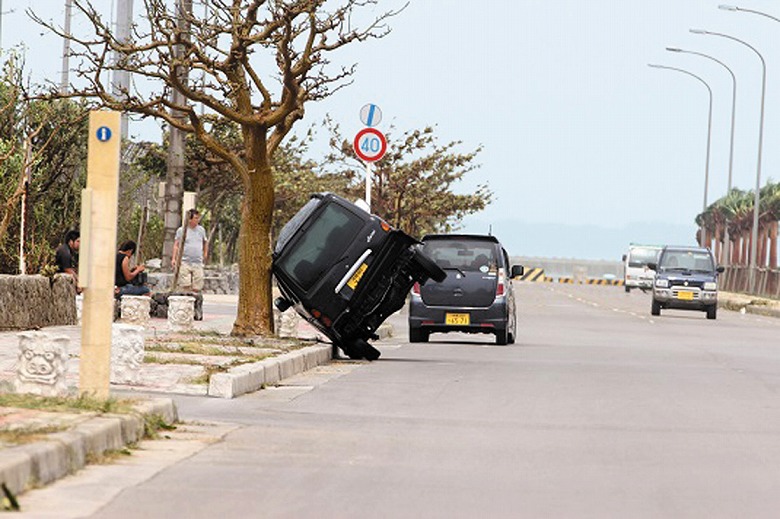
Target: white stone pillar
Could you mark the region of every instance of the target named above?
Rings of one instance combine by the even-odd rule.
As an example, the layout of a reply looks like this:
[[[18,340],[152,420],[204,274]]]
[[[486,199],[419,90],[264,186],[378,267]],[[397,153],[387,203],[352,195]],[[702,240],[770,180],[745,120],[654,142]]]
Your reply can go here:
[[[127,324],[112,324],[111,364],[111,382],[121,384],[135,384],[139,382],[141,370],[145,353],[144,330],[142,326]]]
[[[126,324],[133,324],[144,327],[148,325],[150,313],[150,297],[144,296],[123,295],[121,298],[121,321]]]
[[[298,338],[298,325],[301,317],[291,308],[281,313],[279,321],[278,335],[279,337]]]
[[[19,393],[28,393],[45,396],[63,396],[67,394],[67,385],[66,380],[69,338],[65,336],[52,336],[48,333],[35,331],[19,332],[19,352],[15,384],[15,390]]]
[[[168,301],[168,321],[170,330],[176,332],[185,332],[193,329],[194,315],[194,306],[195,298],[191,296],[169,296]]]

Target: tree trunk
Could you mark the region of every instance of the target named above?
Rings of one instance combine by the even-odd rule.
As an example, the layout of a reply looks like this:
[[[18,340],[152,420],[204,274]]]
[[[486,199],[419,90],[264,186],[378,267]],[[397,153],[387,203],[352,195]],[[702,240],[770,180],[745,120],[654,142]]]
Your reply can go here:
[[[721,246],[721,240],[722,230],[720,224],[718,223],[715,228],[715,235],[714,233],[715,238],[714,253],[717,263],[722,263]]]
[[[236,336],[259,335],[273,335],[273,311],[271,281],[271,245],[270,241],[274,202],[274,186],[270,158],[266,150],[265,128],[245,130],[247,166],[248,173],[244,179],[245,195],[242,204],[242,223],[239,234],[239,297],[236,321],[231,334]]]
[[[778,265],[777,261],[778,245],[777,241],[778,239],[778,221],[775,221],[770,224],[770,232],[771,244],[769,252],[769,268],[773,270],[777,269]]]

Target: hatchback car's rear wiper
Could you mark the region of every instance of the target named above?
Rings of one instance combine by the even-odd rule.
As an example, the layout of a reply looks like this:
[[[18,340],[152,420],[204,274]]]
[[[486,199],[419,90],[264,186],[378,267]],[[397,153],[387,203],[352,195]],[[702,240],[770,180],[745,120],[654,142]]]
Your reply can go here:
[[[461,276],[465,277],[466,275],[464,271],[457,267],[445,267],[442,269],[446,271],[449,270],[453,270],[458,272]]]

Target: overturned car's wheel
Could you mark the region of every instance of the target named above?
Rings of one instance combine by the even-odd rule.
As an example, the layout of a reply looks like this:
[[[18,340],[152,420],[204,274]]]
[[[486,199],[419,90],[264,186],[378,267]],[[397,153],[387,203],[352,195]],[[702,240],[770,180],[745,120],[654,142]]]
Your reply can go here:
[[[424,271],[430,278],[436,282],[441,282],[446,278],[447,274],[436,262],[429,257],[417,246],[413,248],[412,261]]]
[[[362,339],[357,339],[341,345],[340,347],[349,358],[354,360],[365,359],[371,361],[376,360],[380,357],[381,352],[366,341]]]

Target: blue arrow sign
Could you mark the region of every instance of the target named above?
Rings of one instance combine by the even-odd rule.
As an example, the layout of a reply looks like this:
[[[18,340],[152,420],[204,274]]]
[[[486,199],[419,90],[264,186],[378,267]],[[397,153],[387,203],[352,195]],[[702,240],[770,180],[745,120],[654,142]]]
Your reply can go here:
[[[374,104],[367,104],[362,107],[360,114],[360,118],[364,125],[371,127],[378,125],[381,121],[382,117],[382,113],[380,108]]]
[[[112,136],[112,132],[110,128],[106,126],[102,126],[97,129],[96,134],[97,139],[101,142],[106,142],[110,140]]]

